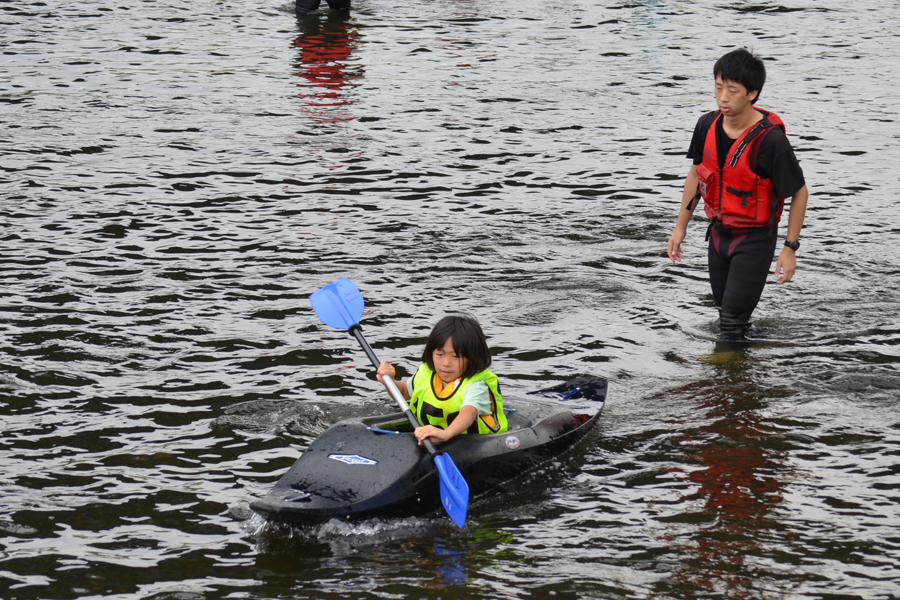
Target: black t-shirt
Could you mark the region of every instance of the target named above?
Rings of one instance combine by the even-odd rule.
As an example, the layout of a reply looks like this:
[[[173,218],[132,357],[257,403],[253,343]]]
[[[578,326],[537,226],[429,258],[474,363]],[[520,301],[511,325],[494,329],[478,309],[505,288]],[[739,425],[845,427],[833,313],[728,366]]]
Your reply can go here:
[[[758,147],[758,163],[754,172],[761,177],[772,179],[776,194],[781,198],[790,198],[806,184],[802,170],[797,160],[792,147],[781,127],[773,126]],[[693,160],[693,164],[698,165],[702,162],[704,146],[708,130],[718,115],[718,111],[713,111],[702,116],[698,121],[686,156]],[[727,155],[735,141],[726,134],[721,119],[716,124],[716,134],[717,152],[721,168],[724,164]]]

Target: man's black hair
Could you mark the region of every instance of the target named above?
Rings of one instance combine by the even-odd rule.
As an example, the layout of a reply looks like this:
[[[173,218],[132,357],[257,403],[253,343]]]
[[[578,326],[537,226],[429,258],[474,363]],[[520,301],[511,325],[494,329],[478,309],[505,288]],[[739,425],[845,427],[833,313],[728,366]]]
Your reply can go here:
[[[762,60],[745,48],[741,48],[732,51],[722,56],[714,65],[714,78],[721,76],[722,80],[737,82],[745,87],[748,94],[756,90],[758,95],[750,102],[754,105],[759,98],[766,78],[765,66]]]
[[[437,323],[427,339],[422,360],[434,372],[433,351],[443,348],[448,338],[452,340],[453,347],[458,356],[468,359],[468,366],[462,378],[468,378],[488,368],[492,362],[485,336],[479,323],[474,317],[465,314],[447,315]]]

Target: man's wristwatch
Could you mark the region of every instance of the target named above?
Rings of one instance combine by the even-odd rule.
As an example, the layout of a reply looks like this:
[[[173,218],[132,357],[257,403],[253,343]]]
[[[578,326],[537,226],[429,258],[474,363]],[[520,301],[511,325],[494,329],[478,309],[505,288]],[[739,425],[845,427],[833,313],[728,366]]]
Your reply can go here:
[[[790,248],[796,252],[799,249],[800,245],[800,240],[792,241],[785,240],[784,245],[786,247]]]

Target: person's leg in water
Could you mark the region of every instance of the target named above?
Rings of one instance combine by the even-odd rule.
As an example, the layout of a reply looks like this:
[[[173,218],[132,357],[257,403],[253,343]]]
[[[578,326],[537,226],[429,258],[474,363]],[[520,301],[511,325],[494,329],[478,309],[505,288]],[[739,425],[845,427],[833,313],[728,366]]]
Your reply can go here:
[[[298,18],[302,18],[319,8],[321,0],[296,0],[295,9]],[[338,11],[345,16],[349,16],[351,5],[351,0],[326,0],[330,8]]]
[[[351,0],[326,0],[330,8],[345,14],[349,14],[351,6]]]
[[[730,229],[713,227],[710,232],[710,242],[708,254],[710,281],[715,301],[720,313],[720,330],[722,338],[728,340],[744,340],[751,325],[750,319],[760,299],[766,283],[775,251],[777,235],[766,228]]]
[[[313,11],[317,10],[320,4],[320,0],[296,0],[295,5],[296,14],[298,18],[303,18]]]

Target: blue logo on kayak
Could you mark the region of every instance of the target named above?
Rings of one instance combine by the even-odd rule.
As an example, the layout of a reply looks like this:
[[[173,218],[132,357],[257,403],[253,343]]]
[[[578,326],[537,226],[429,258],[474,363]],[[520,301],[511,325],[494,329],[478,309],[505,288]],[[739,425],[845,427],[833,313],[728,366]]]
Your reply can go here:
[[[379,462],[356,454],[349,455],[341,454],[331,454],[327,457],[350,465],[359,465],[374,466]]]

